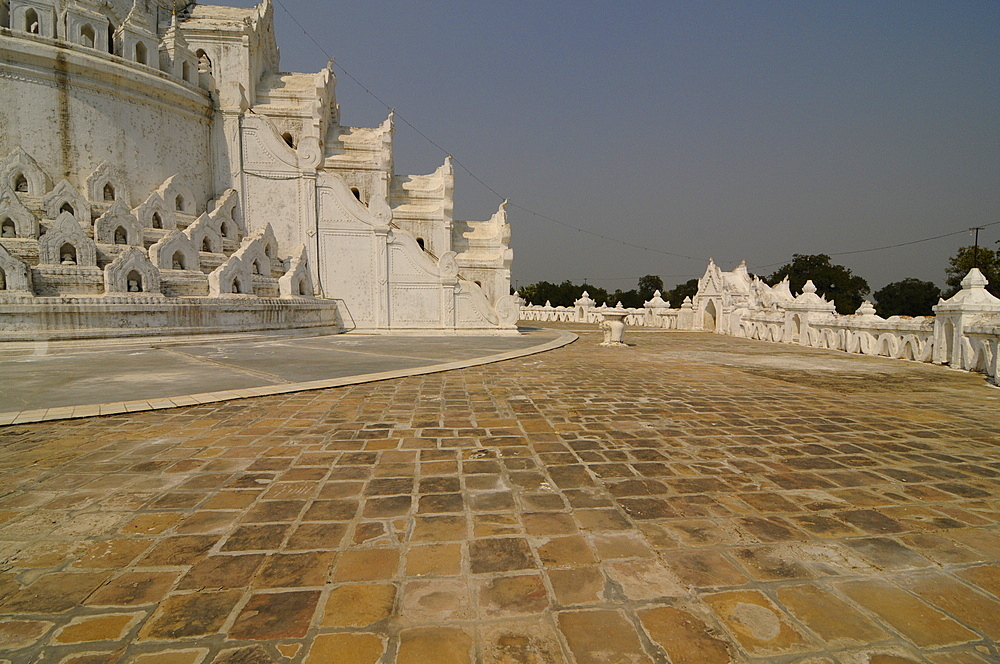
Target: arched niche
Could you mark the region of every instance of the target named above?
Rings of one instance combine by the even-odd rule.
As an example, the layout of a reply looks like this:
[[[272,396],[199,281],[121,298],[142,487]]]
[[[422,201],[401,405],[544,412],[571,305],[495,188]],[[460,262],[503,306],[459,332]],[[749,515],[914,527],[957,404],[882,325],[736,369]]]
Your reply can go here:
[[[149,259],[145,251],[136,246],[129,246],[116,257],[104,270],[105,294],[115,294],[134,293],[153,294],[160,293],[161,288],[159,271]],[[136,291],[130,282],[136,282],[140,289]]]
[[[97,266],[96,243],[87,236],[74,216],[68,213],[62,213],[56,219],[50,230],[40,237],[38,241],[39,251],[39,260],[41,264],[55,265],[64,264],[86,266]],[[63,263],[67,254],[71,256],[72,262]]]
[[[65,212],[70,212],[81,225],[89,226],[91,221],[91,207],[87,201],[74,186],[64,179],[59,182],[42,200],[42,208],[47,218],[55,219]]]
[[[0,294],[7,295],[15,294],[23,296],[32,295],[31,272],[27,265],[9,252],[0,244],[0,272],[3,284],[0,290]]]
[[[200,256],[198,250],[185,233],[175,229],[170,232],[150,247],[148,253],[153,264],[160,269],[178,269],[196,271],[200,269]]]
[[[136,246],[143,246],[143,231],[142,227],[124,202],[117,200],[107,212],[97,219],[94,226],[94,233],[96,242],[104,244],[124,244]]]
[[[87,180],[87,189],[88,197],[92,202],[110,204],[120,201],[129,204],[129,197],[124,177],[118,168],[108,162],[104,162],[90,174]]]
[[[9,238],[37,238],[39,234],[39,226],[37,217],[23,204],[15,193],[0,181],[0,237]]]
[[[173,210],[166,205],[159,193],[153,191],[143,203],[133,210],[133,214],[144,228],[149,228],[167,230],[172,230],[176,228],[176,221]]]
[[[209,295],[213,297],[232,295],[247,295],[253,293],[253,282],[249,267],[240,257],[234,254],[209,274]]]
[[[0,163],[0,184],[5,185],[19,195],[41,197],[50,189],[50,183],[48,177],[33,158],[19,146],[6,156]]]

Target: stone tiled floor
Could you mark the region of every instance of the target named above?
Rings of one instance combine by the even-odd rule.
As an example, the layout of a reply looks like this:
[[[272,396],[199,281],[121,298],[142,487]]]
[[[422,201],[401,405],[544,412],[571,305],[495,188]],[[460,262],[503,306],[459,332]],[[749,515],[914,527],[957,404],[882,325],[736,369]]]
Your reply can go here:
[[[940,368],[696,334],[631,333],[632,349],[602,349],[591,331],[574,344],[546,354],[446,373],[319,391],[163,411],[0,428],[0,661],[86,664],[445,663],[471,662],[541,664],[784,662],[859,664],[969,664],[998,661],[1000,631],[1000,392],[977,377]]]

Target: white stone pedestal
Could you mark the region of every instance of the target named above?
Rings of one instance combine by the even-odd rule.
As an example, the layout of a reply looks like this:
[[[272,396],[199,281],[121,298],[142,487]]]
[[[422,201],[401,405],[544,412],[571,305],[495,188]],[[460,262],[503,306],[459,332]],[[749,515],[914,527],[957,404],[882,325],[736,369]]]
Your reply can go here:
[[[599,345],[607,347],[627,347],[623,340],[625,328],[624,318],[629,314],[623,309],[614,308],[602,310],[601,313],[604,319],[599,325],[604,332],[604,341]]]

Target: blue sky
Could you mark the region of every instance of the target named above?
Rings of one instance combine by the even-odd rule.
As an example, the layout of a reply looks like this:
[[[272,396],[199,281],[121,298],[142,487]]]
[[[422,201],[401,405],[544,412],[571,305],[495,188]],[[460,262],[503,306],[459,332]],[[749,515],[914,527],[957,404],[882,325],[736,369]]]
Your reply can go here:
[[[660,274],[667,286],[701,274],[708,256],[729,268],[746,258],[751,270],[767,275],[796,253],[831,253],[895,244],[1000,220],[1000,2],[629,2],[386,2],[282,0],[274,6],[283,70],[316,71],[326,58],[289,18],[289,11],[340,65],[512,203],[593,232],[626,240],[638,249],[567,228],[512,208],[515,282],[584,280],[612,288],[631,288],[643,274]],[[834,258],[867,279],[874,291],[890,281],[912,276],[943,283],[947,257],[972,238],[961,235],[909,247]],[[399,121],[395,153],[398,172],[429,173],[443,161],[444,153]],[[373,127],[388,111],[340,71],[338,93],[344,123]],[[487,219],[500,200],[458,167],[455,217]],[[981,244],[997,247],[999,224],[981,233]]]

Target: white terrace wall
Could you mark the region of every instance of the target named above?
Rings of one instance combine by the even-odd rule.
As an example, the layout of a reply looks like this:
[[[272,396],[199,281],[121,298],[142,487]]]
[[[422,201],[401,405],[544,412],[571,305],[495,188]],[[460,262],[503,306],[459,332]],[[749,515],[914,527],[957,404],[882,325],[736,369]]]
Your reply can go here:
[[[57,40],[13,29],[0,31],[0,145],[0,157],[21,148],[52,174],[56,182],[64,178],[78,190],[87,191],[87,179],[102,163],[115,165],[115,197],[137,205],[170,176],[179,172],[197,200],[206,201],[215,195],[211,187],[211,144],[212,102],[208,90],[199,86],[196,79],[189,81],[160,70],[157,51],[148,54],[148,65],[96,48],[74,43],[61,22]],[[155,10],[148,20],[155,27]]]
[[[832,304],[816,294],[815,287],[810,280],[796,298],[773,296],[786,287],[781,284],[772,291],[755,283],[744,300],[731,299],[727,306],[718,309],[723,315],[713,320],[714,329],[705,329],[706,317],[697,315],[692,299],[687,297],[680,308],[672,308],[656,294],[642,309],[627,309],[626,325],[673,330],[709,331],[738,337],[898,359],[945,364],[957,368],[986,374],[995,384],[1000,382],[1000,300],[985,290],[986,280],[978,269],[973,269],[962,282],[963,290],[948,300],[942,300],[934,308],[936,315],[925,317],[894,316],[886,319],[876,315],[874,307],[867,301],[852,315],[837,315]],[[602,321],[606,305],[599,307],[585,294],[573,307],[530,305],[521,305],[521,322],[567,322],[591,324]],[[706,296],[699,291],[695,301]]]

